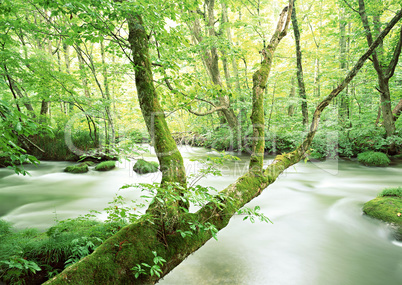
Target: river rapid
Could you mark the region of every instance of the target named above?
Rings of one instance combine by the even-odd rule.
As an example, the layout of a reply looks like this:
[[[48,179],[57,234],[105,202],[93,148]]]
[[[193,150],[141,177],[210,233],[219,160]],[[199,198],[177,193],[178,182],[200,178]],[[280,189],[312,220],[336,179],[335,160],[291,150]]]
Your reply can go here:
[[[402,285],[402,244],[392,238],[390,226],[363,215],[361,210],[364,202],[374,198],[383,188],[402,185],[402,163],[383,168],[363,167],[354,161],[328,160],[324,162],[302,162],[290,168],[259,196],[246,206],[253,207],[258,205],[266,216],[272,220],[273,224],[243,221],[243,216],[234,216],[228,226],[218,233],[218,241],[210,240],[200,249],[189,257],[157,284],[212,284],[335,285]],[[133,162],[120,163],[117,168],[109,172],[97,172],[92,170],[85,174],[64,174],[63,169],[72,163],[66,162],[41,162],[40,166],[26,166],[31,176],[18,176],[8,169],[0,169],[0,218],[12,222],[16,228],[34,227],[44,230],[59,220],[85,215],[90,209],[102,211],[117,193],[130,200],[140,198],[141,192],[137,189],[131,188],[119,190],[122,185],[134,183],[160,181],[161,173],[138,175],[132,171]],[[200,181],[202,185],[215,187],[218,191],[233,182],[247,170],[249,156],[240,155],[241,161],[226,162],[222,169],[222,177],[210,176]],[[181,147],[188,173],[196,172],[200,165],[190,159],[201,158],[213,153],[205,148]],[[268,164],[274,157],[267,157],[264,163]],[[157,161],[151,154],[147,159]]]

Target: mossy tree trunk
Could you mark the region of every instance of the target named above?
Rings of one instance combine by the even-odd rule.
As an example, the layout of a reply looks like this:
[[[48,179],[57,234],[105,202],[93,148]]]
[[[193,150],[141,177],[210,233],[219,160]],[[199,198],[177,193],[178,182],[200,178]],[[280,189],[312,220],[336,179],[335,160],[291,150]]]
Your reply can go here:
[[[128,39],[132,50],[132,57],[135,73],[135,79],[137,90],[137,94],[141,110],[143,116],[149,133],[152,139],[153,145],[160,164],[162,175],[162,185],[169,182],[176,182],[186,187],[186,175],[182,157],[168,128],[165,118],[164,112],[160,105],[159,100],[153,82],[153,77],[151,69],[150,55],[148,49],[148,36],[143,25],[143,21],[139,15],[135,15],[128,19],[129,37]]]
[[[199,230],[192,235],[184,238],[176,231],[169,234],[166,241],[161,241],[158,237],[158,226],[143,217],[137,222],[122,229],[115,235],[107,240],[90,255],[84,258],[44,284],[152,284],[156,282],[209,240],[211,236],[209,231]],[[382,40],[402,17],[401,9],[373,43],[368,50],[359,60],[344,79],[323,101],[319,103],[314,113],[309,131],[303,143],[294,151],[283,155],[278,155],[272,163],[258,175],[254,172],[248,172],[221,192],[227,197],[222,202],[225,207],[218,207],[214,204],[207,204],[195,213],[182,214],[180,218],[182,222],[178,228],[183,231],[189,230],[188,222],[198,221],[202,223],[207,220],[219,230],[225,227],[236,211],[257,196],[269,185],[273,183],[284,170],[300,161],[304,156],[310,145],[318,128],[321,113],[330,103],[347,85],[354,77]],[[137,16],[129,20],[129,24],[134,30],[130,35],[132,45],[138,47],[137,51],[145,52],[144,56],[138,53],[136,62],[141,64],[136,71],[143,70],[138,75],[139,79],[144,78],[139,83],[143,84],[144,91],[153,89],[150,84],[152,76],[147,59],[147,40],[141,19]],[[141,275],[137,280],[130,269],[137,264],[144,263],[153,264],[153,257],[152,250],[156,252],[167,261],[163,266],[161,276]],[[150,101],[142,106],[149,108],[159,106],[155,92]],[[155,131],[155,135],[165,135],[164,130],[160,133]],[[149,125],[150,118],[146,116],[147,120]],[[144,110],[144,115],[149,111]]]
[[[253,127],[253,138],[252,151],[249,168],[251,171],[261,172],[263,167],[263,161],[265,149],[265,130],[264,107],[264,90],[266,86],[269,74],[271,69],[274,53],[282,38],[286,35],[291,17],[293,2],[292,0],[289,3],[289,7],[285,7],[282,11],[275,31],[267,47],[262,50],[261,53],[263,57],[260,68],[253,75],[253,90],[252,109],[251,120]]]

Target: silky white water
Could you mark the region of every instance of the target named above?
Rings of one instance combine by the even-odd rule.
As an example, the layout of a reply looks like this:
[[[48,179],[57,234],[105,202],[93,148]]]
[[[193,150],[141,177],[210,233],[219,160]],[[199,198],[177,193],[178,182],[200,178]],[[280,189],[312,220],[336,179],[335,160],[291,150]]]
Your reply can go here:
[[[381,168],[374,168],[362,166],[353,161],[331,160],[326,162],[302,162],[291,168],[247,206],[252,207],[259,205],[262,212],[272,220],[273,224],[243,221],[243,216],[234,216],[229,225],[218,234],[218,241],[211,240],[172,271],[158,284],[248,284],[325,285],[329,284],[356,285],[402,285],[402,244],[393,240],[390,227],[381,222],[364,216],[361,210],[363,203],[373,198],[385,187],[402,185],[402,164]],[[12,222],[16,228],[35,227],[43,230],[52,225],[54,221],[87,214],[89,210],[103,210],[118,192],[129,200],[138,198],[142,193],[132,188],[117,191],[122,185],[134,183],[160,181],[161,174],[136,175],[132,170],[133,163],[121,163],[117,169],[107,172],[97,172],[92,170],[85,174],[69,174],[62,171],[70,162],[41,162],[40,167],[26,166],[32,176],[17,176],[9,169],[0,169],[0,218]],[[247,170],[248,156],[241,156],[241,161],[227,163],[222,167],[223,176],[203,179],[201,184],[223,189]],[[200,165],[188,159],[203,157],[208,154],[208,149],[183,147],[182,152],[189,172],[195,172]],[[156,161],[155,157],[148,158]]]

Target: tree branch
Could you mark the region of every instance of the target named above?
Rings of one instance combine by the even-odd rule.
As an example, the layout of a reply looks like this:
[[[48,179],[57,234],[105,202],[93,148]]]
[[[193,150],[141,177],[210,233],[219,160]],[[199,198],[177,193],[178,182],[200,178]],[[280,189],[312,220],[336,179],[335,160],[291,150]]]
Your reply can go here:
[[[354,9],[346,0],[343,0],[346,5],[352,10],[357,13],[360,14],[358,10]]]
[[[402,46],[402,25],[400,28],[399,36],[399,40],[396,47],[395,48],[392,59],[391,59],[390,63],[386,72],[386,78],[389,79],[394,75],[395,70],[398,63],[401,52]]]

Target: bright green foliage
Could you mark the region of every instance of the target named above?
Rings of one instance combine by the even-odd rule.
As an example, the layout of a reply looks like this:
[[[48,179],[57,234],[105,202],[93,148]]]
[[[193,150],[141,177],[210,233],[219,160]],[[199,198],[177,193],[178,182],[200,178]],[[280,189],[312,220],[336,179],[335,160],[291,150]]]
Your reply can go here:
[[[108,171],[114,169],[116,166],[116,161],[106,161],[102,162],[97,165],[96,164],[95,170],[100,171]]]
[[[137,160],[137,161],[133,167],[133,170],[138,173],[140,174],[144,174],[156,172],[158,171],[159,164],[156,162],[148,162],[143,159],[142,159]]]
[[[388,196],[393,197],[397,197],[402,198],[402,187],[394,187],[392,188],[387,188],[382,191],[378,196],[379,197],[384,197]],[[402,212],[402,209],[401,210]]]
[[[390,160],[386,154],[378,152],[377,152],[370,151],[358,154],[358,161],[363,164],[367,166],[387,166],[390,164]]]
[[[80,173],[85,173],[89,171],[88,165],[85,163],[81,163],[81,164],[69,166],[64,169],[64,172],[73,173],[75,174]]]

